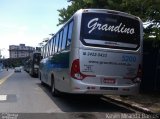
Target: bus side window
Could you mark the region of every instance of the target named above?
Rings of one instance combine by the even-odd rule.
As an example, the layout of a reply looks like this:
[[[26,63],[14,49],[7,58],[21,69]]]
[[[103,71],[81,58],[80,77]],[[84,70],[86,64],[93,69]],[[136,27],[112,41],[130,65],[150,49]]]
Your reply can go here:
[[[51,44],[51,39],[48,44],[48,56],[52,55],[50,54]]]
[[[73,21],[71,21],[69,25],[69,28],[67,41],[67,47],[70,46],[72,34],[73,28]]]
[[[67,24],[64,28],[63,36],[62,45],[62,50],[65,49],[66,45],[67,35],[68,30],[68,26]]]
[[[44,58],[46,58],[46,53],[47,45],[45,45],[44,48]]]
[[[55,38],[54,36],[52,43],[53,41],[52,46],[53,44],[52,49],[52,56],[55,52]]]
[[[42,47],[41,50],[41,55],[43,59],[44,51],[44,47]]]
[[[47,58],[49,55],[49,42],[47,45]]]
[[[57,51],[61,51],[62,49],[62,44],[61,46],[62,42],[63,38],[62,40],[63,36],[63,30],[61,30],[59,38],[59,44],[58,48],[59,50]]]
[[[45,57],[47,57],[48,49],[48,44],[46,44],[45,49]]]
[[[56,36],[56,37],[55,41],[56,39],[55,44],[55,53],[59,52],[58,51],[58,46],[59,36],[59,32]]]
[[[50,55],[52,55],[52,51],[53,43],[53,37],[50,42]]]

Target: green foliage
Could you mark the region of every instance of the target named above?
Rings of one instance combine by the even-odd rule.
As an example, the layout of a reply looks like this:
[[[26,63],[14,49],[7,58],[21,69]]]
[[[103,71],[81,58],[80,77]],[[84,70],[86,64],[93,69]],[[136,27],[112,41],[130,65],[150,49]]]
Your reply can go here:
[[[63,8],[59,10],[59,23],[58,25],[65,23],[78,9],[91,8],[92,8],[111,9],[129,13],[130,14],[134,14],[132,15],[139,16],[142,20],[144,24],[145,22],[144,29],[144,37],[147,38],[151,36],[154,36],[155,39],[160,39],[160,0],[73,0],[75,1],[71,1],[71,5],[68,6],[66,10],[66,8]]]
[[[25,61],[29,60],[28,59],[28,57],[26,58],[10,58],[3,60],[3,63],[5,67],[15,67],[24,65]]]
[[[77,1],[73,1],[72,4],[67,7],[67,9],[65,8],[61,8],[63,9],[58,10],[60,18],[57,20],[59,20],[59,24],[57,25],[60,25],[66,22],[78,9],[85,8],[87,6],[86,2],[85,2],[82,0],[75,0]]]

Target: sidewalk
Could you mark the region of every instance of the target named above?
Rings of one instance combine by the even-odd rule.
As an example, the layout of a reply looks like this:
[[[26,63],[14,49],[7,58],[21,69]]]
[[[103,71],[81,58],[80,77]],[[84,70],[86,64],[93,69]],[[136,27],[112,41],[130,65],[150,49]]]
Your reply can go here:
[[[118,102],[119,103],[124,104],[122,105],[128,106],[143,112],[146,113],[154,113],[158,114],[156,113],[160,114],[160,94],[156,93],[158,94],[140,94],[133,96],[123,97],[112,95],[105,95],[105,98],[106,96],[109,100]]]

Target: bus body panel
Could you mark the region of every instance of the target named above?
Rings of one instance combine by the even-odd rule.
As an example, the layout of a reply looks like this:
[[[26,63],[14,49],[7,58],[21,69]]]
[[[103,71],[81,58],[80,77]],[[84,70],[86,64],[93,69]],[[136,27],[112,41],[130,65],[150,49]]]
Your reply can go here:
[[[40,74],[40,80],[45,83],[49,85],[48,80],[48,68],[49,70],[47,63],[48,65],[47,61],[48,63],[48,58],[45,58],[41,60],[40,65],[39,74],[40,72],[39,76]]]
[[[51,58],[53,67],[52,66],[52,70],[50,74],[48,75],[52,76],[51,75],[53,76],[55,80],[55,85],[56,83],[55,88],[58,89],[60,91],[65,92],[69,92],[70,79],[69,60],[70,54],[69,50],[65,51],[64,51],[58,54],[56,54]]]
[[[84,82],[78,80],[72,79],[71,78],[71,82],[72,84],[70,88],[70,92],[67,93],[80,94],[99,94],[114,95],[135,95],[139,93],[139,85],[138,83],[134,84],[129,84],[125,86],[115,85],[117,86],[113,85],[115,86],[111,85],[105,85],[107,84],[103,85],[101,84],[99,85],[95,84],[92,80],[92,83]],[[94,78],[93,79],[94,81]]]
[[[80,64],[81,72],[88,75],[95,75],[117,77],[135,77],[138,69],[139,64],[141,64],[141,60],[139,56],[139,54],[135,53],[134,54],[128,53],[118,52],[102,51],[88,50],[80,49]]]

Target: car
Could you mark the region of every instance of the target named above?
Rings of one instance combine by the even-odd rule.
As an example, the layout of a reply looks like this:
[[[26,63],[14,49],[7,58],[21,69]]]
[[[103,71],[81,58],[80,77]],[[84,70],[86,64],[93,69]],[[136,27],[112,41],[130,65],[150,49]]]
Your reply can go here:
[[[21,67],[15,67],[14,72],[21,72]]]

